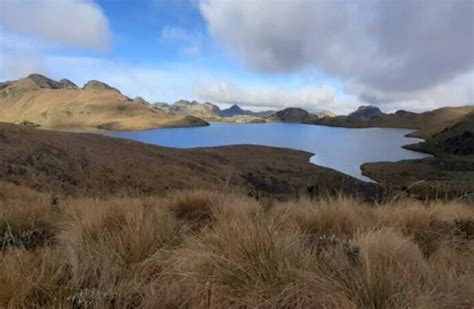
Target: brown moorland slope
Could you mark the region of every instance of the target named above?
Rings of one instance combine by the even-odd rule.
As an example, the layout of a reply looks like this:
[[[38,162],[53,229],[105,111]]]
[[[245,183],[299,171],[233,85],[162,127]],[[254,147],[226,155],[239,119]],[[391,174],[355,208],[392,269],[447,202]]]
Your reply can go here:
[[[336,171],[309,163],[310,153],[295,150],[247,145],[183,150],[153,146],[136,142],[93,134],[49,131],[9,124],[0,124],[0,179],[46,192],[80,196],[135,195],[163,194],[177,189],[196,188],[232,188],[253,196],[296,197],[306,194],[315,195],[327,193],[341,193],[373,197],[376,185],[363,182]]]
[[[311,123],[323,125],[358,128],[373,127],[385,127],[402,128],[417,129],[409,136],[428,138],[441,131],[461,121],[470,114],[474,112],[474,106],[465,106],[463,107],[446,107],[423,113],[416,113],[404,111],[398,111],[392,114],[384,114],[367,119],[362,119],[344,116],[340,116],[329,118],[322,118],[311,121]]]
[[[97,128],[115,130],[140,130],[165,127],[178,127],[208,125],[205,121],[196,117],[171,115],[154,108],[140,100],[133,100],[121,94],[118,90],[98,81],[90,81],[82,88],[67,80],[55,81],[38,74],[33,74],[25,78],[15,81],[0,84],[0,107],[2,111],[0,118],[0,122],[21,123],[26,122],[45,127],[62,128],[78,127],[83,128]]]
[[[473,112],[457,123],[435,134],[430,138],[423,142],[405,146],[405,148],[417,151],[425,152],[437,155],[449,154],[456,155],[474,155],[474,112]]]
[[[450,127],[445,129],[423,142],[405,146],[405,148],[434,154],[434,157],[417,160],[405,160],[397,162],[388,162],[366,163],[361,167],[364,174],[380,182],[403,188],[408,192],[425,195],[427,194],[441,197],[448,196],[465,197],[474,203],[474,116],[472,112],[462,120]]]
[[[0,308],[306,308],[473,308],[474,299],[474,207],[454,202],[400,200],[386,205],[365,204],[353,199],[343,198],[267,203],[229,192],[225,194],[209,191],[185,191],[166,197],[95,199],[62,199],[58,207],[51,207],[49,196],[0,182]]]

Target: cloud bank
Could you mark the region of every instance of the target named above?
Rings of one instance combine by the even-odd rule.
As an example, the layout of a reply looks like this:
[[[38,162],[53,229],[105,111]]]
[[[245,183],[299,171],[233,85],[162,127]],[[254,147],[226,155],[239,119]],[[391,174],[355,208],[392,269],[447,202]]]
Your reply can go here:
[[[46,41],[68,47],[76,47],[94,50],[103,52],[107,50],[109,46],[110,36],[108,21],[106,17],[99,6],[88,0],[36,0],[32,1],[12,0],[7,0],[0,3],[0,26],[10,32],[39,38]]]
[[[410,1],[350,1],[286,0],[235,1],[203,0],[200,6],[201,12],[208,24],[210,33],[226,46],[251,69],[268,74],[285,73],[311,69],[336,77],[345,82],[347,91],[356,95],[362,100],[381,105],[385,104],[389,110],[398,106],[412,105],[416,107],[437,105],[439,95],[447,100],[441,105],[472,104],[474,59],[474,1],[465,0],[433,1],[414,0]],[[449,97],[452,88],[457,92],[455,97]]]
[[[219,103],[236,104],[249,107],[260,108],[279,109],[289,107],[300,107],[312,111],[324,110],[325,109],[335,110],[341,113],[345,113],[353,111],[359,103],[352,100],[343,100],[337,97],[337,92],[335,88],[330,86],[316,86],[297,88],[265,86],[264,87],[246,88],[227,82],[222,82],[213,84],[196,84],[194,91],[197,97],[202,100],[208,100]]]

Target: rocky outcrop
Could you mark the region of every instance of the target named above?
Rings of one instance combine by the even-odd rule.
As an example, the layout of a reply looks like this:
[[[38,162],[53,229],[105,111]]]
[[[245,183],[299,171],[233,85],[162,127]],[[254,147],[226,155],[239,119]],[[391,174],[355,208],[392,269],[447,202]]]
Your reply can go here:
[[[174,114],[188,116],[192,116],[209,119],[219,117],[219,113],[220,111],[219,107],[211,103],[206,102],[202,104],[195,101],[180,100],[171,105],[166,104],[162,104],[156,105],[160,108]]]
[[[317,118],[322,118],[326,117],[331,118],[336,116],[336,114],[332,112],[327,110],[322,110],[324,111],[321,111],[316,114],[319,117]]]
[[[117,92],[120,93],[120,92],[118,89],[114,88],[103,82],[95,80],[91,80],[87,82],[83,87],[84,90],[90,89],[101,90],[112,90]]]
[[[67,79],[62,79],[58,82],[60,86],[60,88],[65,89],[77,89],[79,88],[76,84],[71,81]]]
[[[44,76],[40,74],[32,74],[28,76],[28,80],[29,79],[34,82],[37,86],[41,88],[58,89],[62,88],[60,83]]]

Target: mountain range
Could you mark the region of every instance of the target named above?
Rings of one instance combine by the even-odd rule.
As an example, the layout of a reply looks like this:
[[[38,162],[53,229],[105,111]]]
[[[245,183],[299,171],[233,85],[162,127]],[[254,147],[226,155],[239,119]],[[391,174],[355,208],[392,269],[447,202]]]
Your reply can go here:
[[[221,109],[216,105],[210,102],[200,103],[195,101],[179,100],[173,104],[163,103],[154,103],[153,106],[166,112],[181,115],[190,115],[210,120],[217,120],[220,118],[229,118],[238,116],[267,117],[277,112],[272,110],[257,112],[242,109],[242,108],[235,104],[226,109]]]
[[[14,81],[5,82],[0,84],[0,107],[2,111],[0,115],[0,122],[21,123],[37,126],[59,128],[88,128],[116,130],[140,130],[165,127],[199,126],[209,124],[198,117],[172,115],[152,107],[141,98],[131,99],[124,95],[118,90],[102,82],[93,80],[88,82],[81,88],[67,79],[56,81],[38,74],[32,74],[27,77]]]
[[[318,113],[311,113],[301,108],[291,107],[278,111],[271,110],[256,112],[243,109],[237,105],[224,109],[210,102],[201,103],[194,101],[180,100],[173,104],[161,103],[151,104],[139,97],[132,99],[124,95],[119,90],[100,81],[92,80],[81,87],[66,79],[57,81],[38,74],[32,74],[22,79],[0,83],[0,122],[20,123],[35,126],[58,128],[86,128],[116,130],[141,130],[155,128],[197,126],[208,125],[207,121],[214,121],[247,123],[270,122],[291,122],[356,128],[371,127],[388,127],[417,129],[411,136],[428,138],[457,123],[469,114],[474,112],[474,106],[454,107],[446,107],[423,113],[417,113],[400,110],[394,113],[384,113],[375,106],[362,106],[347,116],[338,116],[328,111],[322,111]]]

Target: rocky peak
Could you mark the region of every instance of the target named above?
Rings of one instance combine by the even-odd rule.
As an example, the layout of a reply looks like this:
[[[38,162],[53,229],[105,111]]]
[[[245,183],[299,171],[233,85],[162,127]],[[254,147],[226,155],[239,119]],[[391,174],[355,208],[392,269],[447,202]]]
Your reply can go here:
[[[33,81],[37,86],[41,88],[58,89],[62,88],[60,83],[44,76],[40,74],[32,74],[27,77],[27,78]]]
[[[369,119],[379,116],[383,115],[383,114],[379,108],[374,106],[368,105],[364,106],[360,106],[355,112],[351,113],[348,117],[352,119],[356,119],[360,120]]]
[[[60,86],[60,88],[69,89],[78,89],[78,86],[74,83],[71,81],[67,79],[62,79],[58,82]]]
[[[141,97],[139,96],[137,97],[136,97],[132,100],[134,101],[141,104],[146,105],[150,105],[150,103]]]
[[[120,91],[115,88],[112,87],[103,82],[95,80],[90,80],[92,81],[88,81],[84,86],[83,89],[97,89],[108,90],[112,90],[120,93]]]
[[[252,114],[251,112],[247,111],[245,111],[238,106],[238,105],[235,104],[230,107],[221,111],[221,116],[228,117],[236,116],[241,115],[248,115]]]

